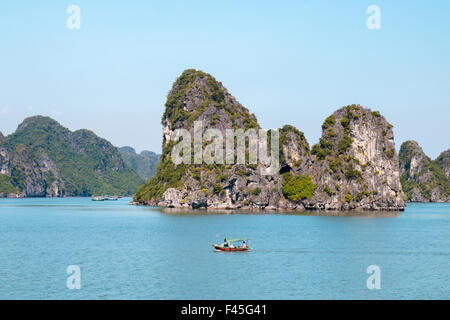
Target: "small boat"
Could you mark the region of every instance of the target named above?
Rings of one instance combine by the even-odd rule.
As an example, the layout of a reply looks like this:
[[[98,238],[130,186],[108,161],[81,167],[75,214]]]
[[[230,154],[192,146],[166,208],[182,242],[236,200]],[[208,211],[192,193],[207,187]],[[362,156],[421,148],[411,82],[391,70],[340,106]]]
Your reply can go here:
[[[251,240],[247,238],[243,239],[224,239],[224,243],[220,244],[212,244],[212,245],[216,250],[217,251],[226,251],[230,252],[243,251],[247,251],[251,248],[247,245],[248,240]],[[240,243],[240,245],[235,245],[232,243]]]
[[[110,201],[117,200],[120,198],[117,196],[106,196],[105,195],[104,200]]]
[[[104,197],[100,196],[93,196],[92,199],[92,201],[104,201],[105,199]]]

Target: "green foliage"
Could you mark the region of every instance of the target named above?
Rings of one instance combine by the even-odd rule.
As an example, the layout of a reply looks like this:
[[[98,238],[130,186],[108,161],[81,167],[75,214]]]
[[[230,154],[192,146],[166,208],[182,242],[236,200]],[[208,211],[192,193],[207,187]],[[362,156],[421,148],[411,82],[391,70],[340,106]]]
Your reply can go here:
[[[252,172],[248,170],[247,170],[244,168],[240,168],[234,172],[236,173],[234,174],[241,176],[250,176]]]
[[[350,147],[353,141],[353,139],[349,136],[345,134],[344,134],[343,138],[339,141],[338,146],[338,153],[341,154],[345,153]]]
[[[219,109],[223,109],[235,126],[236,120],[241,119],[243,124],[238,126],[246,129],[253,128],[261,128],[253,117],[246,108],[227,103],[225,97],[226,92],[218,81],[212,76],[206,73],[193,69],[189,69],[184,71],[180,77],[175,82],[167,98],[165,106],[166,108],[162,118],[163,123],[167,120],[173,124],[177,122],[185,122],[188,128],[192,125],[195,120],[199,118],[202,113],[207,110],[210,106],[214,106]],[[193,92],[200,93],[201,100],[193,111],[188,111],[184,109],[184,104],[187,97],[193,95]],[[216,124],[220,118],[217,115],[212,117],[212,125]]]
[[[253,196],[257,196],[261,193],[261,189],[258,187],[254,188],[256,189],[250,190],[249,189],[250,194],[255,195]]]
[[[221,193],[223,190],[222,186],[220,184],[216,184],[213,189],[213,193],[217,195]]]
[[[360,202],[362,199],[371,195],[367,190],[364,190],[360,192],[356,195],[355,200],[356,202]]]
[[[217,122],[221,121],[220,120],[220,117],[217,115],[213,115],[211,119],[211,125],[213,125],[213,126],[217,124]]]
[[[24,190],[26,182],[26,173],[25,168],[21,167],[13,167],[11,171],[11,175],[13,184],[20,190]]]
[[[59,170],[61,178],[64,182],[65,195],[88,196],[94,194],[114,194],[129,195],[134,193],[143,180],[129,167],[125,164],[118,150],[107,141],[98,137],[92,132],[88,130],[80,130],[73,132],[63,127],[59,123],[48,117],[37,116],[26,119],[16,132],[7,137],[7,141],[10,145],[15,146],[15,152],[22,152],[22,147],[16,149],[22,145],[26,148],[31,155],[46,154],[55,164]],[[14,168],[13,177],[18,188],[22,189],[24,185],[24,177],[26,173],[20,168]]]
[[[450,179],[446,177],[446,176],[442,168],[435,160],[426,165],[420,173],[419,173],[412,179],[408,177],[406,171],[401,175],[400,179],[402,186],[402,188],[409,201],[412,195],[412,191],[416,188],[418,189],[423,197],[428,200],[431,200],[431,196],[432,190],[438,187],[440,192],[443,197],[448,197],[450,194]],[[428,172],[432,172],[432,176],[430,180],[426,183],[422,183],[416,178]]]
[[[172,123],[179,121],[184,121],[188,119],[189,113],[185,111],[183,107],[184,99],[187,91],[192,85],[196,77],[203,77],[207,75],[201,72],[193,69],[188,70],[184,71],[182,75],[176,81],[170,94],[169,95],[165,105],[166,107],[165,111],[163,115],[163,119],[168,119]]]
[[[143,151],[137,155],[133,148],[129,147],[123,147],[118,149],[125,163],[133,169],[142,179],[147,180],[153,176],[156,172],[156,169],[159,162],[160,155],[150,151]]]
[[[408,200],[410,200],[412,195],[412,191],[416,188],[419,190],[424,198],[429,200],[431,197],[431,195],[424,185],[414,180],[410,179],[409,180],[405,171],[401,176],[400,179],[402,186],[403,191]]]
[[[330,128],[329,128],[327,132],[327,138],[332,139],[338,135]]]
[[[191,169],[192,175],[192,176],[195,180],[200,181],[201,181],[201,174],[199,169],[197,168],[193,168]]]
[[[281,189],[284,196],[293,201],[299,201],[305,199],[310,199],[313,195],[317,187],[312,181],[310,177],[305,175],[298,175],[294,177],[290,172],[283,174],[283,181]]]
[[[0,193],[3,193],[7,194],[12,193],[16,194],[20,192],[17,188],[13,186],[13,180],[11,177],[4,174],[0,174]]]
[[[332,143],[329,141],[322,138],[320,138],[320,140],[319,144],[313,145],[311,152],[312,154],[316,155],[319,160],[324,160],[326,157],[327,156],[332,154]]]
[[[408,200],[411,200],[414,189],[418,189],[424,199],[431,200],[432,191],[436,188],[440,189],[441,199],[450,196],[450,178],[447,177],[444,171],[443,152],[436,160],[432,160],[424,154],[417,142],[413,141],[406,141],[401,146],[399,154],[399,158],[400,166],[405,170],[400,178],[403,190]],[[416,156],[423,159],[422,166],[422,170],[411,177],[409,172],[411,164],[411,159]],[[428,177],[425,179],[420,179],[424,176]]]
[[[334,115],[330,115],[330,116],[326,118],[326,119],[322,125],[322,129],[324,130],[330,127],[334,126],[334,125],[336,122]]]
[[[443,195],[446,196],[450,195],[450,181],[445,174],[443,169],[441,165],[436,161],[432,161],[429,165],[428,167],[429,169],[433,174],[436,186],[438,187]]]
[[[335,192],[331,190],[332,189],[327,186],[324,187],[324,192],[328,194],[328,196],[331,196],[335,194]]]
[[[329,168],[335,173],[339,171],[342,165],[341,161],[339,159],[335,158],[329,160]]]
[[[279,130],[280,138],[279,149],[280,161],[281,163],[285,162],[284,155],[282,151],[282,147],[287,143],[288,143],[288,134],[293,134],[295,138],[295,142],[299,147],[299,156],[301,155],[302,151],[306,153],[309,153],[310,149],[309,145],[303,132],[299,131],[298,129],[293,126],[289,125],[285,125]],[[268,145],[268,150],[270,150],[270,142]]]
[[[224,174],[218,174],[216,177],[216,182],[224,182],[228,179],[228,175]]]
[[[139,187],[134,198],[135,202],[136,201],[144,202],[153,199],[162,197],[163,193],[169,188],[180,188],[183,184],[183,179],[185,178],[186,170],[186,165],[182,164],[175,166],[169,157],[164,157],[158,166],[156,175],[151,178],[147,183]]]
[[[395,150],[393,149],[388,149],[390,150],[386,150],[385,153],[387,157],[391,159],[392,158],[393,158],[395,154]]]
[[[351,164],[349,165],[348,165],[345,171],[345,177],[349,180],[358,179],[362,178],[362,173],[358,170],[354,168],[352,164]]]
[[[376,117],[381,117],[381,115],[379,111],[372,111],[371,114]]]
[[[246,108],[226,98],[227,93],[224,87],[209,74],[189,68],[175,82],[167,98],[165,111],[162,120],[163,124],[169,123],[173,126],[188,128],[209,108],[214,107],[224,112],[226,117],[231,120],[233,128],[241,128],[245,130],[252,128],[260,128],[253,114],[250,114]],[[215,194],[225,195],[225,191],[219,188],[220,183],[227,180],[228,176],[222,173],[222,169],[218,170],[216,165],[180,165],[175,167],[170,160],[170,152],[175,144],[172,140],[168,143],[164,144],[160,162],[156,171],[156,175],[144,185],[140,187],[135,197],[135,201],[144,202],[162,197],[163,193],[170,187],[181,189],[184,185],[189,172],[192,177],[200,183],[205,183],[211,188],[206,179],[214,173],[216,186],[212,189]],[[253,164],[248,165],[236,171],[237,175],[248,175],[252,174],[251,168],[257,169],[257,165]],[[221,115],[217,113],[211,116],[211,124],[214,125],[223,120]],[[196,104],[192,110],[185,110],[186,101],[193,101],[194,95]],[[221,166],[229,171],[232,167]]]
[[[348,117],[344,117],[343,119],[342,117],[340,124],[341,122],[341,124],[344,129],[344,133],[348,134],[350,131],[350,121]]]
[[[371,165],[371,162],[370,161],[364,164],[361,164],[361,168],[363,172],[364,171],[368,168],[367,167]]]
[[[345,196],[345,201],[348,203],[352,202],[353,198],[351,194],[347,192]]]

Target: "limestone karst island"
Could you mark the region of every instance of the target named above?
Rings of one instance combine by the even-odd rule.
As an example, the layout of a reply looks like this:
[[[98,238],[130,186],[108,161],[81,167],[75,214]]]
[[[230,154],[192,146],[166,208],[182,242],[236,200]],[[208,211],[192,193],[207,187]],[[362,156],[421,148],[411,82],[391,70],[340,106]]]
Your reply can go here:
[[[175,133],[179,128],[193,133],[196,123],[201,122],[201,137],[210,129],[217,129],[225,137],[229,129],[261,129],[255,115],[242,105],[212,75],[188,68],[174,83],[168,95],[162,120],[163,132],[162,155],[146,150],[139,154],[130,146],[118,148],[88,129],[71,131],[49,117],[36,116],[25,119],[11,135],[3,136],[0,132],[0,197],[49,197],[92,196],[96,194],[117,194],[123,196],[134,196],[133,204],[175,208],[202,209],[284,210],[384,210],[403,211],[407,201],[420,202],[450,202],[450,149],[443,152],[434,160],[430,159],[415,140],[402,143],[398,156],[395,148],[393,126],[377,111],[354,104],[342,107],[327,117],[322,124],[322,136],[317,144],[310,146],[301,130],[287,124],[278,130],[278,161],[272,174],[262,174],[265,163],[251,163],[249,155],[250,137],[245,141],[245,162],[227,163],[175,163],[171,157],[176,145]],[[270,148],[271,141],[268,134],[267,144]]]
[[[285,125],[279,130],[280,136],[279,150],[280,160],[277,172],[273,175],[260,175],[260,165],[248,164],[176,164],[170,159],[174,143],[170,140],[176,129],[184,128],[192,133],[195,121],[202,121],[204,131],[210,128],[220,129],[224,136],[227,129],[240,128],[260,128],[257,119],[229,93],[225,87],[212,76],[203,72],[190,69],[185,71],[175,82],[168,96],[162,120],[163,134],[162,154],[155,176],[139,188],[134,198],[135,203],[176,208],[237,209],[272,209],[295,210],[315,209],[320,210],[404,210],[406,198],[400,180],[405,181],[409,195],[416,199],[424,200],[429,194],[428,199],[448,201],[449,189],[448,151],[440,157],[442,165],[436,164],[429,168],[430,160],[422,155],[419,168],[415,163],[411,166],[411,156],[405,156],[400,166],[394,142],[393,126],[378,112],[358,105],[351,105],[340,108],[326,118],[322,125],[322,136],[319,143],[311,147],[301,131],[290,125]],[[417,171],[423,167],[427,170],[441,171],[437,175],[442,180],[438,183],[431,172],[432,190],[414,180],[411,175],[411,168]],[[402,153],[409,153],[402,146]]]

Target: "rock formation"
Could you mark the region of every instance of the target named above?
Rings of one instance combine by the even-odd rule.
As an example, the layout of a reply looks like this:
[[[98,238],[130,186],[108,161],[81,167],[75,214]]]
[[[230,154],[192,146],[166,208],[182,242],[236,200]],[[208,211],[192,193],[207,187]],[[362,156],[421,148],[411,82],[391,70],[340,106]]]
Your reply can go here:
[[[201,134],[212,128],[218,129],[225,137],[227,129],[260,129],[255,116],[244,107],[217,81],[209,74],[190,69],[185,71],[174,84],[167,98],[166,109],[162,118],[163,132],[163,151],[156,175],[138,189],[134,199],[141,204],[181,208],[238,209],[274,209],[293,210],[316,209],[339,210],[357,209],[364,210],[404,210],[404,197],[400,182],[399,163],[395,148],[392,127],[379,113],[357,105],[353,105],[341,108],[328,117],[322,126],[323,133],[319,143],[310,148],[304,134],[292,126],[287,125],[279,130],[280,142],[279,146],[280,164],[273,175],[263,175],[261,170],[267,166],[261,163],[252,163],[246,154],[246,164],[205,164],[175,164],[171,158],[171,152],[175,145],[176,129],[186,129],[194,136],[195,122],[202,120]]]
[[[407,200],[414,202],[450,202],[450,167],[449,163],[450,155],[450,149],[441,153],[439,157],[433,161],[424,153],[422,149],[416,141],[406,141],[401,146],[399,154],[400,162],[401,181]]]
[[[146,181],[150,178],[156,173],[156,169],[159,162],[160,155],[153,152],[144,150],[139,154],[137,154],[133,147],[126,146],[118,148],[126,164],[128,164],[140,177]]]
[[[74,196],[87,196],[98,193],[102,194],[106,193],[127,195],[132,194],[143,181],[133,170],[126,165],[117,149],[107,141],[98,137],[92,132],[88,130],[79,130],[72,132],[51,118],[38,116],[25,119],[18,127],[14,133],[6,137],[0,137],[0,197],[51,197]]]

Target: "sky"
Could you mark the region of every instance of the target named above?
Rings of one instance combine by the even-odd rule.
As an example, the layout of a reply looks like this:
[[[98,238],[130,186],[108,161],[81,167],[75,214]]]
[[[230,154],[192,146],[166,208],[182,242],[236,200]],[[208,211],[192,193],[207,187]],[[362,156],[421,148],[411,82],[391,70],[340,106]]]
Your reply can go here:
[[[218,0],[162,1],[29,0],[31,1],[0,1],[0,131],[5,135],[12,133],[24,118],[38,114],[50,116],[71,130],[87,128],[118,146],[130,145],[137,150],[161,151],[162,133],[161,120],[167,95],[174,81],[185,69],[194,68],[211,74],[219,81],[246,107],[256,115],[262,127],[268,129],[290,124],[304,132],[310,145],[317,143],[321,133],[321,123],[335,110],[348,104],[359,104],[381,112],[393,126],[397,150],[405,140],[417,140],[429,157],[434,158],[450,146],[450,1],[385,1],[375,0],[311,1]],[[369,29],[365,23],[371,15],[365,11],[371,4],[380,8],[380,29]],[[71,15],[66,9],[72,4],[80,7],[80,29],[68,29],[67,21]]]

